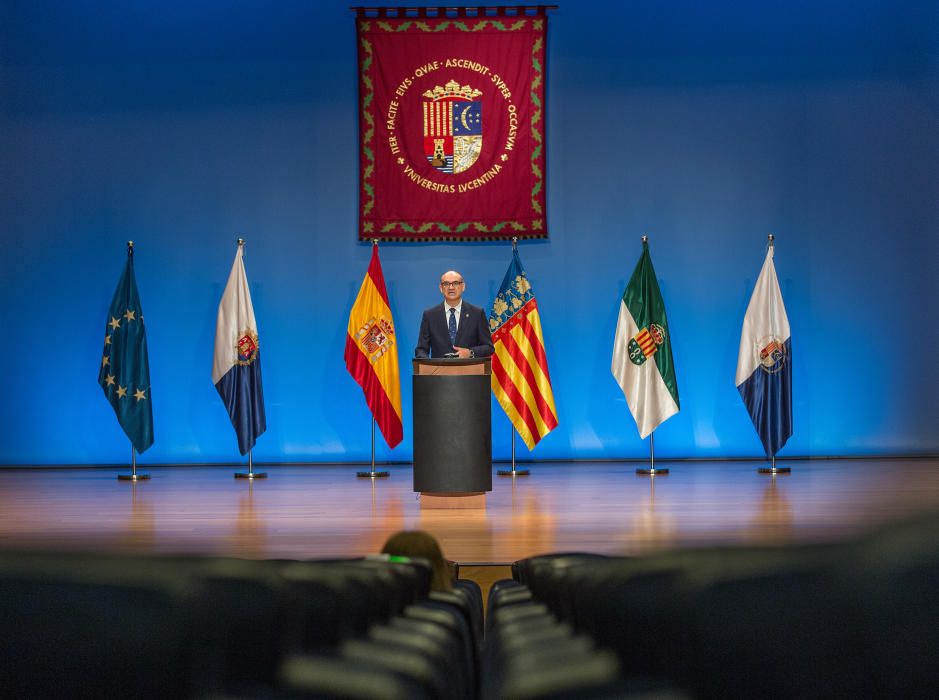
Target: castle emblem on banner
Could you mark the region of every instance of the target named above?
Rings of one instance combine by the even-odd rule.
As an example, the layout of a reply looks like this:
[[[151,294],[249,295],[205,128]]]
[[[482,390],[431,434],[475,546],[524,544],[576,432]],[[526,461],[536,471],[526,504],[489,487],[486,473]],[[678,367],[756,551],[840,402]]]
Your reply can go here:
[[[371,362],[373,364],[392,348],[395,331],[391,321],[383,317],[377,319],[373,317],[364,324],[355,335],[355,339]]]
[[[784,342],[782,339],[775,336],[769,336],[758,340],[760,368],[765,372],[772,374],[778,373],[784,367],[786,360],[786,352]]]
[[[641,365],[656,352],[665,339],[665,330],[661,325],[653,323],[647,328],[641,330],[629,341],[627,349],[630,360],[637,365]]]
[[[438,86],[423,93],[423,126],[424,152],[430,164],[442,173],[453,174],[464,172],[478,160],[482,148],[481,91],[468,85],[461,85],[454,80],[449,80],[444,87]]]
[[[243,366],[250,365],[257,357],[259,345],[257,333],[249,329],[245,329],[238,339],[235,346],[236,354],[236,364]]]

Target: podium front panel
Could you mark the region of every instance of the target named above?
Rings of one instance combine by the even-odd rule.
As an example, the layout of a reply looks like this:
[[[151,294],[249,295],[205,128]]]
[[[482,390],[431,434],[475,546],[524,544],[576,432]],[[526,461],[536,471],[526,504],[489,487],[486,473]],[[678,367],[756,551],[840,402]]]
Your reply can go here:
[[[477,493],[492,490],[491,424],[490,377],[485,375],[414,374],[413,386],[414,491],[433,493]]]

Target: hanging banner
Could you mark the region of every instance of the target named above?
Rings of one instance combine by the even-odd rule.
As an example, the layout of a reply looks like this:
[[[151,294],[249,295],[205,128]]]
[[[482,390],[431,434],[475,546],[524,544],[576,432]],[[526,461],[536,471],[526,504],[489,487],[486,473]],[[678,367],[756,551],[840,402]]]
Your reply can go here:
[[[357,19],[359,67],[361,173],[359,238],[407,241],[459,241],[546,237],[544,108],[546,16],[541,8],[385,9],[359,9]]]

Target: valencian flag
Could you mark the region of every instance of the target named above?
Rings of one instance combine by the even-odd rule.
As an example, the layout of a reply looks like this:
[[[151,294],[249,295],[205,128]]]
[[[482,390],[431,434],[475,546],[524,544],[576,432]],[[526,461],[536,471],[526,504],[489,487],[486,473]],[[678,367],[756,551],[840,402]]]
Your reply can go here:
[[[513,257],[492,307],[489,320],[495,352],[492,358],[491,384],[493,393],[530,451],[546,435],[558,425],[557,415],[549,373],[538,307],[530,284],[521,263],[517,250],[513,248]]]
[[[357,19],[359,70],[360,176],[359,239],[364,240],[379,236],[385,240],[483,240],[546,237],[545,178],[545,44],[547,16],[543,7],[466,8],[359,8]]]
[[[133,261],[133,243],[128,243],[128,259],[109,308],[103,352],[98,381],[122,428],[137,452],[142,453],[153,444],[153,425],[147,342],[142,309],[135,280]]]
[[[257,437],[266,431],[266,420],[262,384],[258,331],[243,260],[243,242],[239,241],[232,268],[218,309],[213,368],[213,381],[223,401],[237,435],[239,450],[242,456],[254,447]]]
[[[647,240],[644,236],[642,254],[622,297],[615,336],[612,364],[612,373],[624,394],[643,440],[664,421],[679,411],[679,395],[664,302],[659,288],[649,252]]]
[[[349,372],[362,389],[368,406],[389,447],[393,448],[401,442],[403,436],[400,379],[395,330],[376,244],[373,248],[369,267],[350,313],[344,357]]]
[[[735,382],[768,457],[774,457],[792,434],[792,380],[790,328],[773,261],[774,248],[771,243],[746,311],[741,336]]]

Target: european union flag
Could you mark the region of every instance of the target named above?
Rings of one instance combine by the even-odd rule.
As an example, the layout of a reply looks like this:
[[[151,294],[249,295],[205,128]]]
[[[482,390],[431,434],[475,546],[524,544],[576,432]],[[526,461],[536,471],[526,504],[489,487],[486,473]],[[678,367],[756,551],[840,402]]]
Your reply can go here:
[[[133,245],[129,244],[127,261],[109,309],[102,357],[98,381],[122,428],[139,454],[153,445],[153,426],[147,344],[143,314],[134,275],[133,260]]]

